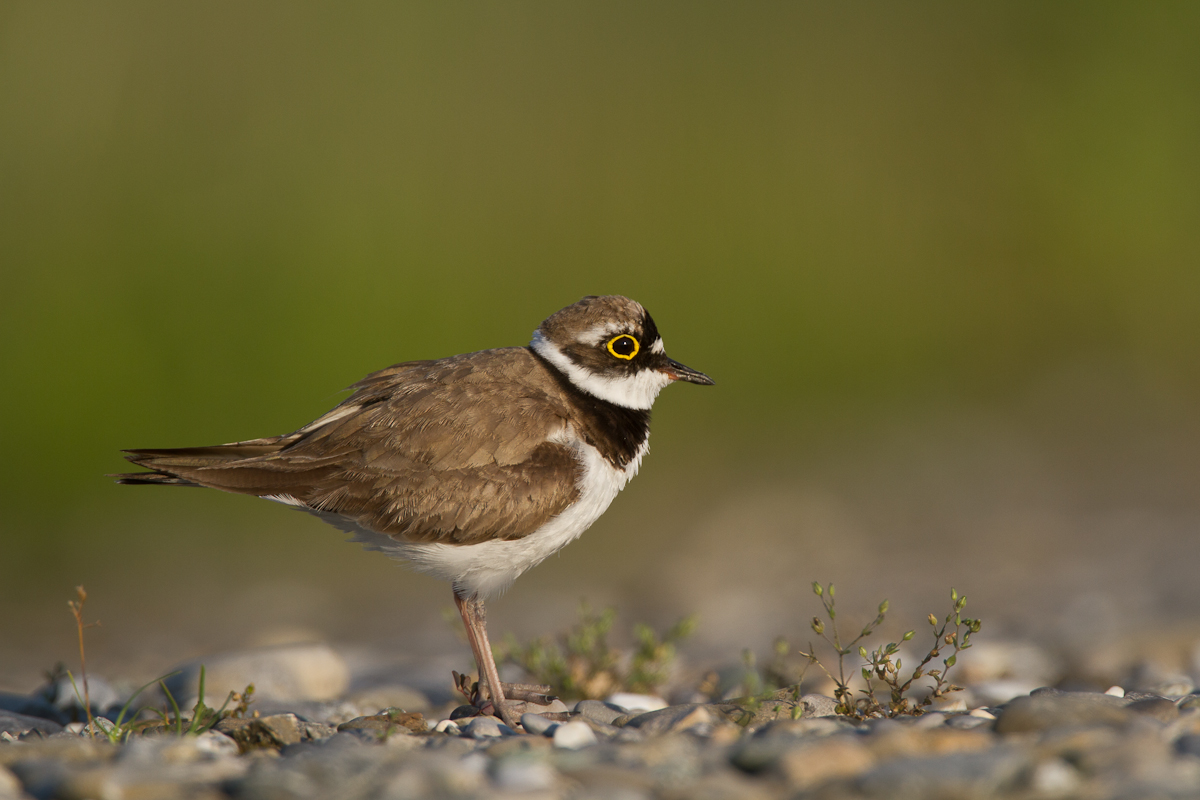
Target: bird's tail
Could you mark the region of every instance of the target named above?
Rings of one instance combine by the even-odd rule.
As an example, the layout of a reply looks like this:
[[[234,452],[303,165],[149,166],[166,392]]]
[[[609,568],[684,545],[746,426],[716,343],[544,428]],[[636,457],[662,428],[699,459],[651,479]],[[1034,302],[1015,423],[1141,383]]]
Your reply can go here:
[[[283,446],[278,437],[204,447],[161,449],[137,449],[124,451],[126,460],[152,471],[109,475],[120,484],[135,485],[207,486],[237,492],[257,494],[257,484],[262,482],[251,477],[255,475],[261,478],[261,471],[249,467],[247,460],[276,454]]]

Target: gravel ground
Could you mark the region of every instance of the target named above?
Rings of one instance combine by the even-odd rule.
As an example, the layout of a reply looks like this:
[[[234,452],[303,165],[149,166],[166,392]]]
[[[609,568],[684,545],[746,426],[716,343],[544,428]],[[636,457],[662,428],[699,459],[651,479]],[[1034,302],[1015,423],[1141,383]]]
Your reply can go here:
[[[1189,676],[1145,668],[1129,677],[1130,690],[1074,691],[1028,685],[1046,675],[1047,659],[1030,644],[1011,643],[982,650],[966,691],[924,716],[857,721],[833,714],[833,700],[813,693],[796,702],[787,691],[759,703],[679,702],[651,711],[641,711],[662,701],[633,695],[552,707],[521,717],[525,732],[515,732],[493,717],[466,716],[451,703],[434,708],[420,691],[398,684],[351,690],[347,671],[332,647],[309,645],[234,653],[209,659],[209,699],[252,670],[264,686],[256,717],[227,719],[199,737],[147,732],[116,746],[70,718],[81,712],[73,695],[52,684],[27,694],[0,694],[0,798],[338,798],[499,797],[550,798],[1112,798],[1200,796],[1200,698]],[[97,678],[92,681],[93,697],[114,704],[122,694]]]

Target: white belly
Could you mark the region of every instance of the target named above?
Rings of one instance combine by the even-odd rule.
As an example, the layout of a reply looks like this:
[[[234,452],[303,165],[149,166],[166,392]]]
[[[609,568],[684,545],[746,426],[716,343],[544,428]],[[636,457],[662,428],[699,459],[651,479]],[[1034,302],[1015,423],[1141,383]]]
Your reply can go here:
[[[379,550],[406,561],[417,571],[453,582],[456,589],[483,597],[491,596],[506,590],[517,577],[581,535],[602,515],[619,492],[637,472],[641,461],[648,449],[648,441],[643,443],[634,457],[624,469],[617,468],[604,459],[597,449],[576,438],[564,442],[576,450],[583,470],[578,486],[580,498],[564,511],[527,536],[510,541],[491,541],[467,545],[452,545],[437,543],[405,543],[353,526],[354,540],[363,543],[367,549]],[[344,521],[334,523],[347,530]]]

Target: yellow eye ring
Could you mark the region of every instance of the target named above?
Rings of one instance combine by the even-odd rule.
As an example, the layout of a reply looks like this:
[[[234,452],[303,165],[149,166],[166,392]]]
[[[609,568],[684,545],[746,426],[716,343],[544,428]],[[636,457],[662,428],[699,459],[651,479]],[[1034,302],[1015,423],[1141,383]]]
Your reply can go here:
[[[614,357],[625,360],[631,360],[637,355],[640,350],[640,344],[636,338],[627,334],[621,334],[608,341],[606,347],[607,351]]]

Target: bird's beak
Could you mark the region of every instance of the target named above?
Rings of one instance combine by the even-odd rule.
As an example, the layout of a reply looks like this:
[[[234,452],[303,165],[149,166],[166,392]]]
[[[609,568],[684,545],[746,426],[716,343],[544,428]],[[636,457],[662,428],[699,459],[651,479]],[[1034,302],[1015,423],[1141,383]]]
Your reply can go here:
[[[664,366],[660,367],[660,371],[666,374],[674,381],[681,380],[702,385],[714,385],[715,383],[712,379],[703,373],[686,366],[669,358],[665,358],[666,362]]]

